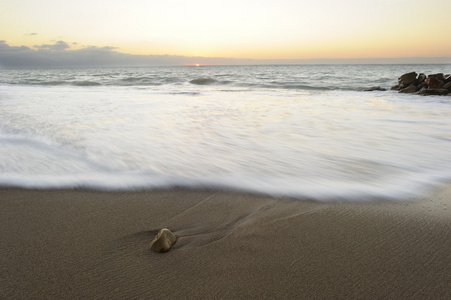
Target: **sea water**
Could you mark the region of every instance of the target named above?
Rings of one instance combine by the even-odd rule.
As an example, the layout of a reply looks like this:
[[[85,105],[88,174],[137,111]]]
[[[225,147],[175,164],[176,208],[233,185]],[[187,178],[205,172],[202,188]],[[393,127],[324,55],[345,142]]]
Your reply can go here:
[[[0,69],[0,185],[29,188],[89,188],[107,190],[125,190],[165,188],[172,186],[228,189],[282,196],[328,200],[340,199],[365,200],[378,198],[401,199],[417,195],[442,183],[451,181],[451,96],[423,96],[387,91],[365,92],[365,87],[378,86],[389,89],[403,73],[413,71],[427,73],[451,73],[451,65],[277,65],[273,66],[192,66],[128,68],[22,69]]]

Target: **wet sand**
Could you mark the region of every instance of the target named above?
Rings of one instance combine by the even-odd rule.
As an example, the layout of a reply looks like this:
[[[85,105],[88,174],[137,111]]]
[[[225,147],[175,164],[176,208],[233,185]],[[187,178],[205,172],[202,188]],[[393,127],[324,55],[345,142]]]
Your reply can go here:
[[[353,298],[370,299],[451,299],[451,185],[420,199],[394,203],[387,201],[353,202],[316,202],[221,191],[177,189],[135,192],[104,192],[80,190],[48,190],[0,189],[0,258],[1,264],[0,299],[267,299],[349,299]],[[171,229],[179,238],[170,252],[162,254],[153,253],[148,245],[158,230],[164,227]]]

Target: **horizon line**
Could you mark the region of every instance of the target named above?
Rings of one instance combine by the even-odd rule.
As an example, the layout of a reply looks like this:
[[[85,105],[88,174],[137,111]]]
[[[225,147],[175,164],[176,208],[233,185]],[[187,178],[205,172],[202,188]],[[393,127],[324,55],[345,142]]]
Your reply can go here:
[[[395,64],[451,64],[451,56],[427,57],[422,56],[400,57],[373,57],[341,58],[250,58],[216,57],[190,56],[179,55],[129,54],[118,52],[116,48],[108,47],[94,47],[72,50],[67,49],[65,45],[56,44],[51,47],[41,48],[37,50],[24,46],[11,46],[3,40],[0,40],[0,67],[74,67],[78,66],[83,67],[92,67],[109,66],[113,67],[138,66],[165,66],[202,65],[303,65],[322,64],[326,65],[341,64]]]

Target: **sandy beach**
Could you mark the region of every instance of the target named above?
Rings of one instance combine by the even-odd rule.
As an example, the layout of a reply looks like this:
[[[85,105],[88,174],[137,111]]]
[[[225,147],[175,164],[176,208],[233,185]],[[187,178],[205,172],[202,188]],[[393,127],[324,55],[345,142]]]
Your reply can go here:
[[[135,192],[104,192],[80,190],[32,190],[0,188],[0,253],[1,265],[0,298],[5,299],[324,299],[451,299],[451,186],[446,186],[423,198],[399,202],[379,201],[357,202],[323,202],[305,201],[222,191],[177,189]],[[170,253],[158,254],[150,250],[149,244],[159,228],[167,227],[177,235],[178,239]]]

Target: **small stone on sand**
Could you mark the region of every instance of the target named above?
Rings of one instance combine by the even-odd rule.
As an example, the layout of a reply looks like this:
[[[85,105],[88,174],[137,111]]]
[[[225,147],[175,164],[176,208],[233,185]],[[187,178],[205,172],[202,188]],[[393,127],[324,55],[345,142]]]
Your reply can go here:
[[[172,246],[176,241],[176,237],[169,229],[165,228],[164,228],[160,230],[151,243],[151,249],[157,253],[161,253],[169,251]]]

